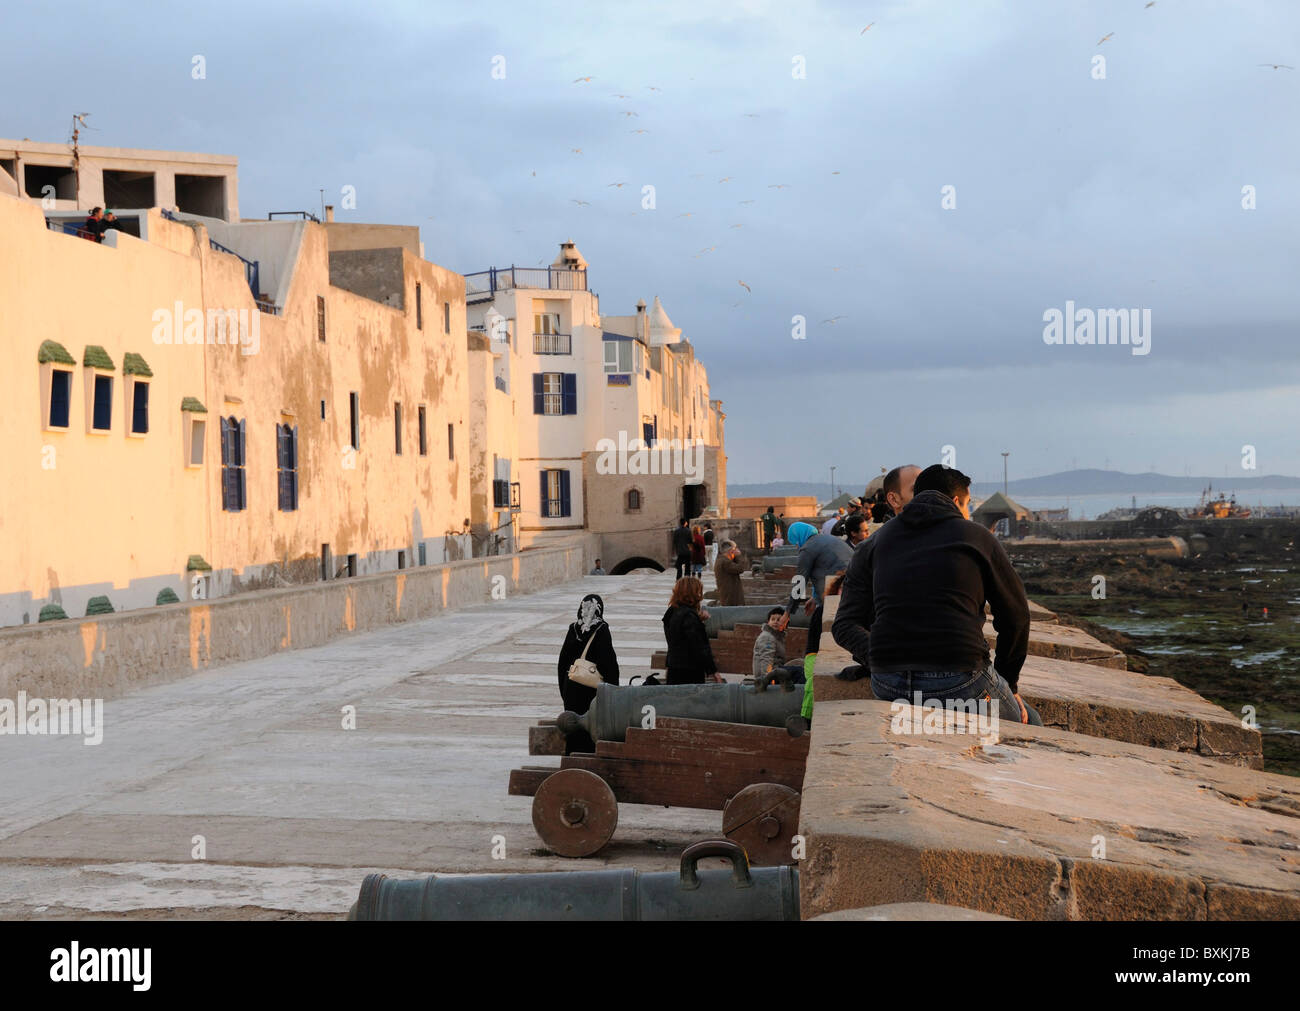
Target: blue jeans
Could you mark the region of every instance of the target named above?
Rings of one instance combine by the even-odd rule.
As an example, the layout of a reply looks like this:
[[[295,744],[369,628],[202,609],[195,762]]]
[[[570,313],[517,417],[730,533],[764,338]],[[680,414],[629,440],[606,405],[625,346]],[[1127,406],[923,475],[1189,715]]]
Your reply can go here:
[[[999,719],[1005,719],[1009,722],[1020,722],[1020,705],[1008,682],[990,666],[976,672],[940,672],[920,671],[871,673],[871,688],[877,699],[891,702],[898,699],[913,703],[915,691],[921,693],[923,703],[932,699],[936,701],[977,699],[987,696],[998,702]],[[1043,726],[1041,718],[1034,708],[1025,703],[1029,724]]]

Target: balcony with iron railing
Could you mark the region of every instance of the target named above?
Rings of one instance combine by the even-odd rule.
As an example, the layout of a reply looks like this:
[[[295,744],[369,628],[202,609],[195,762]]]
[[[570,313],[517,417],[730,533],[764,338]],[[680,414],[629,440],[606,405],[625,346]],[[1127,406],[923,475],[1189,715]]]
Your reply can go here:
[[[558,333],[533,333],[533,353],[540,355],[572,355],[572,334]]]
[[[513,266],[509,268],[491,268],[487,270],[465,275],[467,302],[472,303],[490,300],[497,292],[520,288],[571,291],[587,291],[587,271],[558,267],[530,268],[520,268]]]

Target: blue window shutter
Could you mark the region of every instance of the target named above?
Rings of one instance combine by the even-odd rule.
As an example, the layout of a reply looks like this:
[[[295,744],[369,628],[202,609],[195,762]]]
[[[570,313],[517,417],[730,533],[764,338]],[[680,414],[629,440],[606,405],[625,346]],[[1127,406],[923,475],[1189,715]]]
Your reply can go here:
[[[559,471],[560,491],[560,515],[566,517],[571,516],[570,499],[570,473],[567,469]]]
[[[543,517],[549,517],[548,492],[548,471],[540,470],[540,500],[541,504],[540,515]]]
[[[247,503],[246,494],[246,472],[245,468],[246,452],[246,420],[239,420],[235,440],[238,453],[238,509],[242,510],[246,508]]]
[[[577,415],[576,396],[576,374],[566,372],[563,376],[563,415]]]
[[[537,372],[533,377],[534,414],[544,414],[543,381],[543,375]]]
[[[133,386],[133,408],[132,433],[148,433],[148,401],[149,383],[136,381]]]

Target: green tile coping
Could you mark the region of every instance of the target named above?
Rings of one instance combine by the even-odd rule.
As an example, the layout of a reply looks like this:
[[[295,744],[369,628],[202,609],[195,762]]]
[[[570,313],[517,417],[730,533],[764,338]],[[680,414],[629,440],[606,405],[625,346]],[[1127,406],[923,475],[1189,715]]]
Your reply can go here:
[[[112,371],[116,368],[111,358],[102,346],[96,345],[88,345],[85,350],[83,358],[83,366]]]
[[[69,365],[76,365],[75,360],[60,343],[51,340],[45,340],[40,346],[38,353],[38,362],[43,364],[50,362]]]
[[[187,564],[187,571],[212,571],[210,564],[205,561],[201,555],[194,554],[189,557]]]
[[[108,614],[114,613],[114,609],[108,597],[104,595],[98,595],[90,598],[87,605],[86,614],[87,617],[95,615]]]
[[[164,587],[157,595],[155,603],[159,605],[171,604],[179,602],[179,598],[175,591],[169,587]]]
[[[42,607],[39,613],[38,623],[55,620],[65,620],[68,616],[63,608],[58,603],[50,603]]]
[[[197,413],[207,413],[206,407],[195,397],[185,396],[182,401],[181,410]]]
[[[124,355],[124,365],[123,370],[125,375],[137,375],[148,378],[152,377],[153,373],[142,356],[136,353],[126,352]]]

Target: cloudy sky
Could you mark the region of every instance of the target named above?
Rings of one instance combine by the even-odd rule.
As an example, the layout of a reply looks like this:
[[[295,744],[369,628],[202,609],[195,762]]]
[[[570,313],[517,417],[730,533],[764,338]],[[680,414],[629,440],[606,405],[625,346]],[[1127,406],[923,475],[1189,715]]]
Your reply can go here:
[[[1078,466],[1216,475],[1300,474],[1300,101],[1300,72],[1258,64],[1300,65],[1300,5],[1288,0],[1231,4],[1206,0],[960,0],[893,2],[440,3],[162,5],[132,1],[8,11],[0,136],[64,141],[72,112],[91,111],[85,143],[228,153],[239,156],[242,215],[339,203],[342,186],[355,186],[358,206],[339,219],[418,224],[429,259],[466,274],[493,265],[550,263],[564,238],[578,242],[605,313],[624,314],[656,294],[709,366],[713,395],[724,400],[732,482],[827,479],[850,485],[902,460],[926,464],[954,445],[957,465],[979,479],[1000,479],[1005,449],[1014,479]],[[1069,300],[1088,309],[1150,309],[1151,348],[1045,345],[1043,313]],[[1242,446],[1256,447],[1258,470],[1242,472]],[[794,317],[807,319],[805,340],[793,339]],[[193,78],[194,56],[204,57],[206,77]]]

